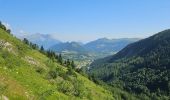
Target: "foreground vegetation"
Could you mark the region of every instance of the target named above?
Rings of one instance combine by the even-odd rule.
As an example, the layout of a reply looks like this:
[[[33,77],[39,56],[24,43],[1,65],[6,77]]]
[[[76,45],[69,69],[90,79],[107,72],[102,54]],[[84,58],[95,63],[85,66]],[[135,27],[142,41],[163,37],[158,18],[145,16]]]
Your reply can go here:
[[[29,46],[21,41],[22,40],[17,39],[4,29],[0,28],[0,94],[1,98],[16,99],[16,100],[21,99],[76,99],[113,99],[112,93],[95,84],[86,78],[81,75],[77,73],[69,67],[65,67],[58,63],[58,61],[50,59],[50,58]]]

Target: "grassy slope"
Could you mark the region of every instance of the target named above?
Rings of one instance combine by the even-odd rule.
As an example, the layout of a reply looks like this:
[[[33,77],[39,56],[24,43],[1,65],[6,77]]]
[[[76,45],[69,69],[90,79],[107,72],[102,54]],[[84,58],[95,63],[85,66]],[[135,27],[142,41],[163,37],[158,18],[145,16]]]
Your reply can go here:
[[[51,69],[56,68],[60,69],[62,73],[66,73],[67,69],[64,67],[56,63],[54,63],[44,55],[35,50],[31,49],[31,48],[24,44],[19,40],[13,37],[4,31],[4,30],[0,29],[0,40],[2,40],[9,44],[11,44],[6,47],[2,46],[0,46],[0,97],[4,96],[10,99],[17,99],[15,100],[24,99],[52,99],[56,98],[61,99],[100,99],[102,100],[113,99],[112,94],[108,91],[90,81],[86,78],[77,73],[77,78],[70,76],[69,75],[69,79],[65,79],[61,76],[60,76],[53,80],[54,79],[47,79],[47,74]],[[65,83],[70,84],[70,88],[72,86],[73,82],[72,83],[73,80],[78,81],[80,81],[82,88],[81,88],[83,92],[79,97],[77,97],[73,95],[71,90],[66,92],[63,92],[58,89],[65,85]],[[44,73],[40,73],[36,72],[36,70],[42,68]]]

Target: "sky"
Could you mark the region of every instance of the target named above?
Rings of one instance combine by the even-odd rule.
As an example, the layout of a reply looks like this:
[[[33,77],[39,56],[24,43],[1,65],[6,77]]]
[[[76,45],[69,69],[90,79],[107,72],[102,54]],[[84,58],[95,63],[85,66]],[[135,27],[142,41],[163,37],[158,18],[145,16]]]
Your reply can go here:
[[[45,34],[53,34],[54,38],[58,39],[62,41],[80,41],[85,42],[93,40],[99,38],[107,37],[108,38],[144,38],[152,35],[160,31],[170,28],[170,0],[0,0],[0,20],[6,25],[11,28],[13,33],[18,34],[34,34],[38,33]]]

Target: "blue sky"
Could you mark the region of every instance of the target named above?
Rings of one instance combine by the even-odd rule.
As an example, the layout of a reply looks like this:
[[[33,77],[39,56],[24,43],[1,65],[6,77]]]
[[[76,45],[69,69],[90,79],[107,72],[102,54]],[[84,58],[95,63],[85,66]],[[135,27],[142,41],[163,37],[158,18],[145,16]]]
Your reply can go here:
[[[83,42],[103,37],[114,38],[137,37],[143,38],[149,36],[162,30],[170,28],[170,0],[0,0],[0,20],[6,24],[11,28],[14,33],[21,34],[26,33],[33,34],[37,33],[48,34],[53,34],[57,38],[64,41],[83,41]]]

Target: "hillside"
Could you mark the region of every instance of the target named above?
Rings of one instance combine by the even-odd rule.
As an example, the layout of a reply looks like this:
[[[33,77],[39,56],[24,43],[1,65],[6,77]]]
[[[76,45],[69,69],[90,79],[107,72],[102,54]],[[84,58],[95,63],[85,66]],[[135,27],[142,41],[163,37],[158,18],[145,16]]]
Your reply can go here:
[[[4,30],[0,28],[0,99],[18,100],[29,99],[52,99],[50,100],[59,99],[70,99],[68,100],[73,99],[73,100],[78,99],[91,99],[110,100],[114,99],[111,93],[103,88],[95,84],[86,78],[79,74],[73,71],[71,71],[67,68],[59,64],[55,61],[50,60],[48,57],[33,49],[28,46],[18,39],[14,37],[8,33]]]
[[[113,56],[111,56],[101,59],[97,60],[91,64],[91,68],[89,71],[90,75],[91,75],[97,79],[103,80],[105,82],[111,85],[112,86],[118,86],[129,92],[134,93],[141,95],[143,95],[143,98],[148,97],[153,100],[158,99],[163,99],[168,100],[170,91],[170,58],[170,30],[167,30],[160,32],[150,37],[131,44],[127,46],[119,52]]]

